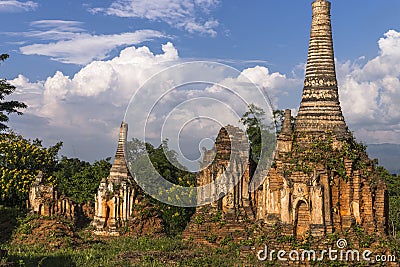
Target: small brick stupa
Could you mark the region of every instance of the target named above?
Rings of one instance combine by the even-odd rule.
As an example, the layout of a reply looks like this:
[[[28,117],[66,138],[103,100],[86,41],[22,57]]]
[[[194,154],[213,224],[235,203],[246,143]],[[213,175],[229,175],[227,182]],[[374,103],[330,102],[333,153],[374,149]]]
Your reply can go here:
[[[118,234],[118,229],[130,218],[137,195],[132,184],[133,179],[130,174],[125,159],[124,151],[126,143],[127,124],[123,123],[121,125],[117,151],[108,177],[103,179],[100,183],[98,192],[95,198],[95,214],[93,224],[98,232],[107,232],[111,234]]]
[[[128,125],[122,121],[117,149],[109,176],[101,181],[95,199],[95,216],[92,224],[96,228],[95,233],[101,235],[120,235],[121,229],[125,228],[124,232],[135,236],[140,235],[145,235],[162,234],[163,230],[163,221],[161,220],[159,212],[155,211],[153,205],[151,205],[145,197],[145,195],[133,178],[127,166],[125,155],[125,150],[127,143],[127,137]],[[147,214],[147,216],[142,215]]]

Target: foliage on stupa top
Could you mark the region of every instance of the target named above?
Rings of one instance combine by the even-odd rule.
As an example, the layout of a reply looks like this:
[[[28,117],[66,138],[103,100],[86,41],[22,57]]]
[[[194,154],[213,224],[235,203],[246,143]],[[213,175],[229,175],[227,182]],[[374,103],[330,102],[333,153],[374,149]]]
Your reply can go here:
[[[287,162],[289,166],[286,167],[285,171],[290,173],[294,171],[301,171],[307,174],[311,174],[317,167],[323,167],[335,173],[346,180],[350,179],[349,178],[346,173],[345,162],[350,162],[357,169],[361,171],[362,175],[369,177],[373,168],[373,163],[368,157],[366,150],[366,145],[358,142],[352,137],[345,139],[339,139],[334,134],[330,133],[307,135],[303,133],[295,133],[293,136],[293,144],[291,152],[286,155]]]

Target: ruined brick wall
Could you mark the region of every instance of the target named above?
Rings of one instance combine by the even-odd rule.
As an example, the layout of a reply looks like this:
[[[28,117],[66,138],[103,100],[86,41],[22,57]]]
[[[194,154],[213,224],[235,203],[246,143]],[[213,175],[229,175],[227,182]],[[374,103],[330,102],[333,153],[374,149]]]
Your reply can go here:
[[[225,216],[229,216],[233,219],[239,216],[251,218],[254,218],[253,202],[249,193],[249,185],[254,166],[249,157],[249,149],[247,139],[243,131],[236,127],[229,125],[222,128],[217,136],[214,148],[209,151],[204,151],[203,162],[201,166],[203,168],[198,175],[198,186],[200,186],[211,183],[217,179],[222,179],[217,185],[222,186],[230,186],[233,188],[219,188],[219,196],[216,195],[218,190],[214,192],[207,192],[215,199],[220,199],[216,202],[210,204],[214,209],[221,210]],[[224,179],[227,179],[226,183]]]
[[[37,177],[30,190],[29,197],[29,208],[33,213],[38,214],[44,216],[62,216],[75,221],[83,215],[82,205],[77,204],[68,198],[60,194],[55,190],[53,186],[44,185],[43,180],[43,175],[40,171]]]
[[[203,150],[203,162],[200,164],[201,170],[198,175],[197,185],[202,186],[216,181],[216,179],[222,179],[215,186],[222,186],[213,192],[214,187],[211,187],[211,192],[206,192],[200,197],[207,198],[219,199],[218,200],[204,206],[198,207],[196,211],[183,234],[187,238],[194,238],[200,242],[206,242],[207,236],[214,234],[220,239],[237,232],[238,236],[242,236],[244,232],[244,222],[248,220],[253,221],[255,220],[257,209],[255,195],[250,194],[249,190],[249,186],[254,169],[254,163],[250,160],[248,142],[246,137],[242,130],[233,126],[229,125],[222,128],[219,132],[216,139],[214,147],[210,150]],[[228,181],[236,181],[233,187],[229,190],[228,186],[233,184]]]

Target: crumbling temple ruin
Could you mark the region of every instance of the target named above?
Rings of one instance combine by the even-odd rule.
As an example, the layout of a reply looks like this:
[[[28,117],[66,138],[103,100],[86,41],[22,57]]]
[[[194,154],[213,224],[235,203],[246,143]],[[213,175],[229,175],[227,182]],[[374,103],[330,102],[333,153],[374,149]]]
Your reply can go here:
[[[249,189],[250,182],[256,166],[249,156],[248,140],[243,131],[239,128],[231,125],[227,125],[220,130],[218,134],[213,148],[209,150],[203,148],[202,161],[197,178],[197,186],[200,187],[212,183],[216,183],[209,192],[202,192],[200,198],[205,199],[210,198],[218,200],[209,204],[197,207],[195,213],[192,217],[183,234],[183,238],[193,238],[199,242],[205,242],[205,238],[211,238],[210,235],[217,233],[222,236],[234,235],[235,238],[242,239],[245,232],[245,225],[237,222],[252,221],[256,221],[256,211],[255,194],[258,192],[251,193]],[[243,144],[246,142],[247,146]]]
[[[201,170],[198,175],[197,186],[207,185],[219,177],[233,181],[230,187],[225,185],[230,185],[229,181],[222,180],[219,184],[228,188],[219,188],[220,196],[217,202],[211,204],[210,208],[213,209],[221,210],[226,218],[236,219],[237,216],[254,219],[254,213],[253,206],[251,202],[254,197],[252,198],[248,187],[255,167],[253,162],[249,159],[248,153],[242,155],[245,148],[248,152],[248,146],[243,147],[243,142],[248,142],[244,133],[240,128],[229,125],[220,130],[216,139],[214,147],[210,150],[203,149],[203,162],[200,167]],[[211,195],[216,192],[206,192]],[[230,158],[237,153],[238,156]],[[232,147],[232,143],[238,144]],[[231,151],[234,149],[238,151]],[[238,181],[236,184],[234,181]]]
[[[262,222],[267,232],[268,226],[280,225],[284,235],[303,237],[309,234],[317,237],[336,232],[343,232],[357,224],[370,233],[386,234],[388,215],[388,200],[386,183],[377,176],[373,162],[369,159],[364,147],[355,141],[345,122],[340,106],[335,68],[330,13],[330,2],[323,0],[315,0],[312,4],[312,24],[310,36],[308,57],[302,98],[297,116],[293,126],[291,120],[291,110],[286,110],[282,129],[277,140],[274,162],[267,173],[262,185],[253,193],[234,190],[232,198],[227,195],[217,202],[210,205],[213,209],[217,208],[231,228],[222,227],[222,232],[234,233],[247,221],[252,218],[254,222]],[[208,206],[197,209],[193,219],[184,233],[184,237],[189,237],[201,240],[212,229],[212,225],[202,226],[203,217],[214,216]],[[224,164],[223,160],[217,156],[214,162],[198,175],[200,185],[206,181],[212,181]],[[238,163],[243,168],[248,168],[238,184],[242,191],[247,189],[250,183],[251,165],[250,161]],[[215,143],[216,155],[229,151],[225,146],[230,141],[222,141],[229,137],[221,130]],[[249,215],[244,221],[238,214],[244,213]],[[209,162],[208,156],[205,152],[203,160]],[[238,137],[232,138],[240,138],[241,133],[237,131]]]
[[[33,213],[45,216],[61,216],[77,222],[93,218],[92,224],[95,228],[94,234],[115,236],[119,235],[122,228],[126,225],[125,234],[130,235],[146,235],[163,234],[164,223],[160,216],[160,212],[146,199],[145,195],[134,180],[128,169],[125,155],[125,151],[128,125],[122,121],[119,135],[118,146],[110,172],[108,176],[101,180],[95,199],[94,217],[91,209],[90,204],[77,204],[65,196],[60,194],[53,186],[45,185],[43,181],[43,175],[41,171],[30,189],[28,207]]]
[[[69,219],[76,220],[78,216],[82,214],[82,207],[66,197],[60,194],[53,186],[45,185],[43,181],[43,173],[40,171],[30,189],[29,196],[28,207],[33,213],[44,216],[51,216],[55,215],[59,216],[63,216]]]

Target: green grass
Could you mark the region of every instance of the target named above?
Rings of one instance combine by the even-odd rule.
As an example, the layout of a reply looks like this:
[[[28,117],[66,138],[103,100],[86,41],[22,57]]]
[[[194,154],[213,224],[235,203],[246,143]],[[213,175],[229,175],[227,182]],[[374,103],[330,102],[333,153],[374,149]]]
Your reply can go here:
[[[0,226],[7,226],[7,229],[0,228],[3,240],[0,244],[0,249],[8,250],[8,258],[0,260],[0,267],[6,262],[13,262],[12,266],[37,267],[75,267],[141,266],[191,266],[195,267],[214,266],[279,266],[274,262],[258,262],[257,257],[257,249],[244,251],[243,248],[255,246],[258,248],[272,240],[271,237],[265,236],[250,243],[236,241],[231,238],[226,238],[219,243],[210,242],[211,246],[202,245],[192,241],[185,241],[179,237],[127,237],[123,236],[117,237],[100,237],[93,235],[91,227],[79,230],[73,228],[68,221],[53,218],[45,220],[34,215],[25,215],[21,212],[0,206]],[[389,242],[383,242],[382,245],[389,248],[398,255],[399,251],[400,240],[393,240]],[[357,266],[331,262],[320,262],[318,266]],[[273,240],[279,243],[294,243],[292,239]]]
[[[225,266],[241,266],[236,263],[245,261],[250,262],[240,253],[239,245],[229,242],[222,248],[213,248],[200,245],[192,241],[185,241],[180,237],[160,237],[156,238],[144,237],[100,237],[93,235],[91,227],[80,230],[75,229],[73,236],[60,234],[57,230],[66,228],[57,228],[55,225],[70,226],[70,222],[55,218],[44,220],[33,214],[25,214],[15,209],[0,206],[0,225],[1,237],[0,248],[8,251],[8,259],[1,259],[0,266],[7,262],[13,262],[12,266],[37,267],[61,267],[88,266],[92,267],[123,266]],[[257,258],[253,255],[252,260],[256,263]]]
[[[251,251],[245,255],[240,249],[240,245],[230,241],[226,246],[218,247],[210,247],[198,245],[192,241],[183,241],[179,237],[175,238],[164,237],[156,238],[151,238],[141,237],[137,238],[127,237],[94,237],[88,229],[77,233],[77,237],[68,246],[57,249],[51,248],[44,243],[38,243],[34,245],[12,244],[4,244],[0,247],[9,251],[8,261],[16,263],[14,266],[29,266],[53,267],[64,266],[68,267],[81,266],[99,267],[118,266],[190,266],[198,267],[209,266],[274,266],[272,262],[258,262],[255,251]],[[330,262],[329,264],[317,265],[315,266],[352,266]]]
[[[78,246],[72,246],[55,250],[49,250],[45,244],[37,244],[33,246],[19,245],[3,245],[2,248],[9,251],[9,261],[16,263],[17,266],[52,266],[105,266],[203,266],[241,266],[236,264],[244,260],[247,262],[252,259],[241,258],[239,251],[233,247],[219,248],[200,247],[192,242],[182,240],[178,238],[134,238],[124,237],[104,238],[97,240],[85,233],[86,237]],[[253,257],[254,264],[257,257]]]

